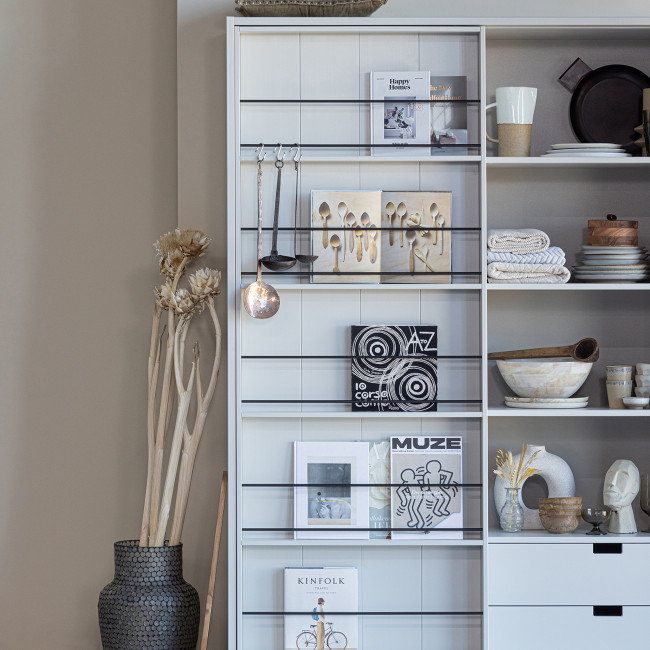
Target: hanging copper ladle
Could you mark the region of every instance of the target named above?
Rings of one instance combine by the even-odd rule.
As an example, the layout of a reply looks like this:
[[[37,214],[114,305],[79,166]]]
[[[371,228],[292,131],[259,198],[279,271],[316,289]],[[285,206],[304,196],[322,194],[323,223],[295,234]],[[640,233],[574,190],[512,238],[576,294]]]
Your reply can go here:
[[[279,143],[276,149],[277,157],[275,164],[277,171],[277,178],[273,230],[271,255],[261,258],[262,264],[268,269],[272,271],[280,271],[287,270],[293,267],[297,262],[296,258],[278,254],[277,245],[279,221],[280,194],[281,192],[281,175],[286,153],[282,154],[282,145]]]
[[[314,262],[319,257],[315,255],[306,255],[297,253],[297,242],[298,220],[299,183],[299,166],[302,156],[299,145],[296,144],[296,153],[294,157],[294,164],[296,175],[296,179],[295,183],[296,187],[295,197],[294,218],[294,256],[297,260],[299,262],[303,264],[309,264]]]
[[[261,256],[262,252],[262,163],[266,156],[262,143],[258,148],[257,166],[258,164],[257,181],[258,207],[257,270],[257,279],[245,289],[243,300],[244,307],[251,317],[258,319],[266,319],[275,315],[280,307],[280,298],[274,287],[262,280]]]

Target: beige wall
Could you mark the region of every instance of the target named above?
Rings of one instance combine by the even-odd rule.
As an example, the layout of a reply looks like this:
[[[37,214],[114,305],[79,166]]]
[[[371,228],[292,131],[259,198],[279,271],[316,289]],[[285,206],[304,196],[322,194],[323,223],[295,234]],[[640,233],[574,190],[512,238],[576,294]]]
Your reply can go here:
[[[112,541],[135,536],[139,525],[145,466],[145,373],[152,286],[157,279],[151,242],[178,223],[205,228],[216,240],[207,263],[225,267],[225,17],[232,9],[232,0],[179,0],[179,148],[176,143],[176,2],[172,0],[5,0],[0,5],[0,259],[3,280],[0,325],[0,647],[4,650],[92,650],[100,648],[96,617],[97,592],[112,578]],[[225,383],[222,379],[204,439],[186,523],[185,574],[204,599],[220,477],[225,464]],[[646,1],[566,3],[554,0],[543,3],[468,1],[445,5],[417,0],[394,0],[377,15],[483,15],[538,14],[647,15]],[[211,648],[225,648],[225,569],[220,570]]]

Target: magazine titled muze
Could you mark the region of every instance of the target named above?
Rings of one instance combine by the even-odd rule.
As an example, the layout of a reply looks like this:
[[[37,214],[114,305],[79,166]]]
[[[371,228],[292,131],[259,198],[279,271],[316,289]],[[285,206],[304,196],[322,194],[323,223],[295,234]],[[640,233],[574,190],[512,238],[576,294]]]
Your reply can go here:
[[[462,531],[444,531],[445,528],[463,528],[462,495],[458,485],[462,483],[462,438],[458,436],[393,436],[391,440],[391,483],[399,486],[391,488],[391,525],[393,529],[392,538],[401,538],[427,534],[446,539],[462,539]],[[426,529],[437,529],[433,532]]]
[[[324,567],[320,568],[300,567],[284,568],[284,611],[292,614],[284,616],[284,650],[327,648],[351,650],[358,650],[358,617],[345,614],[358,612],[358,573],[356,567]]]
[[[353,411],[437,411],[438,377],[437,355],[438,351],[437,326],[405,326],[381,325],[377,326],[352,326],[351,338],[352,346],[352,361],[351,368]]]

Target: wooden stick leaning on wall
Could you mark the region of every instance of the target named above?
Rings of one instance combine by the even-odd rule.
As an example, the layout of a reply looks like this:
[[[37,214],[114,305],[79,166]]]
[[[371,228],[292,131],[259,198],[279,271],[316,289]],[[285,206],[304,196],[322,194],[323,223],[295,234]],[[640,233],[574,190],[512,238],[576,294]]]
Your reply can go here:
[[[227,472],[224,471],[222,477],[219,500],[217,521],[214,540],[212,557],[206,601],[206,606],[201,641],[200,650],[207,650],[208,639],[211,617],[215,582],[217,569],[221,535],[222,530],[227,490]]]

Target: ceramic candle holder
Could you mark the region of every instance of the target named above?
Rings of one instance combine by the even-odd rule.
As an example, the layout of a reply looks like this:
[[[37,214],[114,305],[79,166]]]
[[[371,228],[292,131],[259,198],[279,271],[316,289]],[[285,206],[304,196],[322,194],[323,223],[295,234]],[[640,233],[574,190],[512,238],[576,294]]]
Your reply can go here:
[[[617,365],[613,366],[606,366],[607,381],[628,381],[632,380],[633,376],[633,366],[629,365]]]
[[[628,397],[632,396],[633,382],[631,381],[607,381],[606,384],[608,400],[610,409],[624,409],[625,407],[622,401],[622,397]]]

